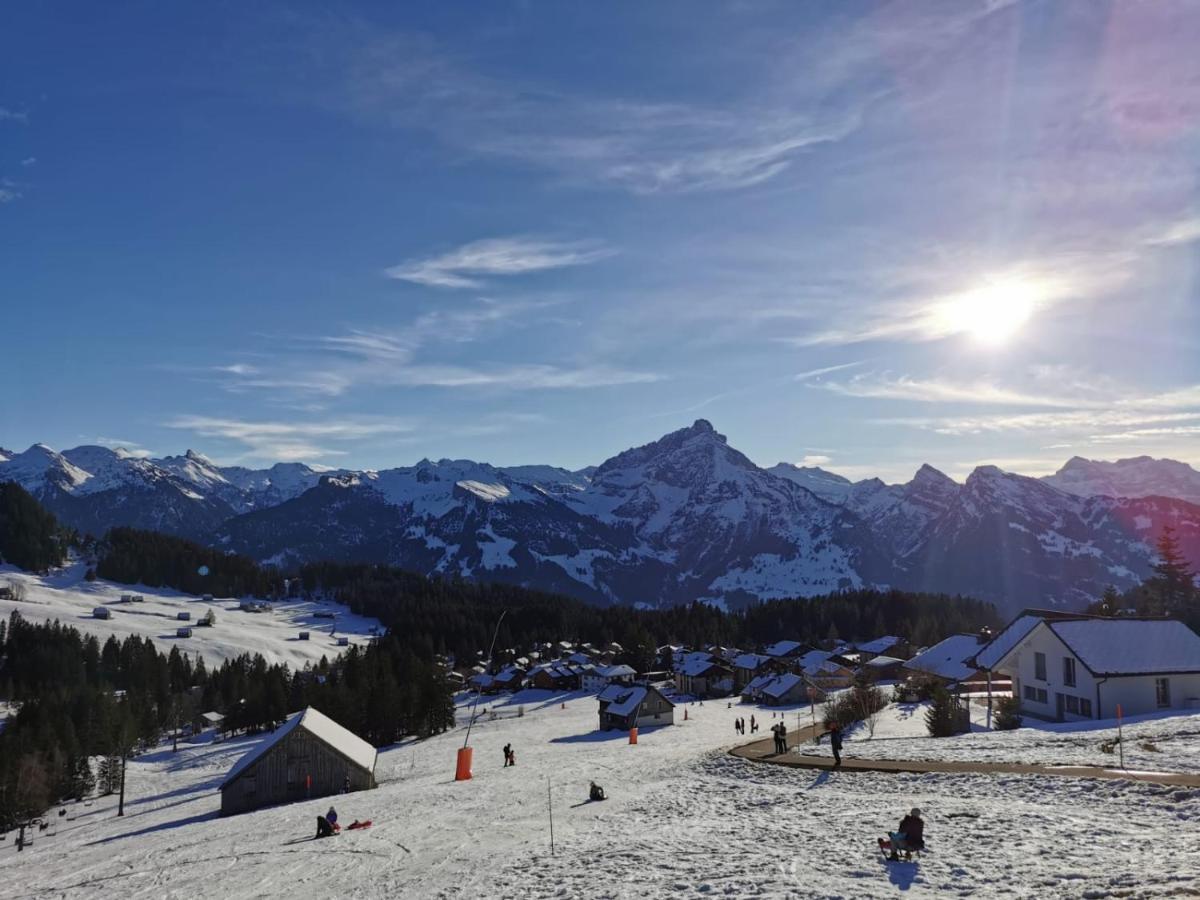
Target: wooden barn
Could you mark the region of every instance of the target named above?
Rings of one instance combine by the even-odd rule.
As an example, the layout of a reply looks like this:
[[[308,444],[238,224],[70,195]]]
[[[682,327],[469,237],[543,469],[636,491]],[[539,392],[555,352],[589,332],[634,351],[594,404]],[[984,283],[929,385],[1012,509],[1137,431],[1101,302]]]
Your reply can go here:
[[[271,805],[336,794],[345,790],[358,791],[376,787],[374,772],[377,753],[374,747],[311,707],[294,715],[265,740],[238,760],[221,787],[221,815],[232,815]]]

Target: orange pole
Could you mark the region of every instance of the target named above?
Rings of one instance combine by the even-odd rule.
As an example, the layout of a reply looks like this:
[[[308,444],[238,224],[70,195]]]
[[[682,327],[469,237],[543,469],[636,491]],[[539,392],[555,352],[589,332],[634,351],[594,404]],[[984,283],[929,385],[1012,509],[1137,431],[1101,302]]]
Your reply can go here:
[[[638,730],[636,726],[630,728],[629,735],[629,744],[634,745],[638,744]]]
[[[461,781],[470,780],[472,777],[471,765],[472,767],[473,748],[469,747],[461,747],[457,752],[457,764],[455,778],[456,781]]]

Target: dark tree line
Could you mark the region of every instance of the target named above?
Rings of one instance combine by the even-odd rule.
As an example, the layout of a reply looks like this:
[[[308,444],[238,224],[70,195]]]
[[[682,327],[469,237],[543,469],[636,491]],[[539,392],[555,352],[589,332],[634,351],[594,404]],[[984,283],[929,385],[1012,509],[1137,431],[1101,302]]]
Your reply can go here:
[[[451,653],[460,661],[473,660],[479,651],[488,649],[500,610],[507,610],[496,641],[500,656],[509,649],[521,652],[537,642],[576,640],[600,644],[620,642],[634,667],[644,670],[655,666],[656,647],[669,643],[696,646],[715,644],[747,648],[789,638],[808,642],[865,639],[891,633],[925,646],[952,634],[1002,624],[993,605],[969,598],[891,591],[858,590],[819,597],[764,602],[733,614],[701,602],[657,610],[592,606],[575,600],[508,585],[430,578],[384,566],[323,563],[304,567],[299,575],[305,591],[329,593],[357,613],[378,618],[420,656]]]
[[[98,556],[96,573],[100,577],[126,584],[144,584],[151,587],[170,587],[191,594],[211,593],[217,596],[271,596],[283,582],[275,570],[260,566],[248,557],[225,553],[182,538],[126,527],[117,527],[109,530],[97,548]]]
[[[57,522],[56,518],[19,485],[13,482],[0,482],[0,560],[28,571],[44,572],[64,561],[67,549],[73,539],[72,533]]]
[[[1150,576],[1139,585],[1123,593],[1109,585],[1102,597],[1088,608],[1088,612],[1098,615],[1119,616],[1131,611],[1140,616],[1168,616],[1179,619],[1200,634],[1200,589],[1196,584],[1196,573],[1183,554],[1173,527],[1166,526],[1156,541],[1157,559]]]

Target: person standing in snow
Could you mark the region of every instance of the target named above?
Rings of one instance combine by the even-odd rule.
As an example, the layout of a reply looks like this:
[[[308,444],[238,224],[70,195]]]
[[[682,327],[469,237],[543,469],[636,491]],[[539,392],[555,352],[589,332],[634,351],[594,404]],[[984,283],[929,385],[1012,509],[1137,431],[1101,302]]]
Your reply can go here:
[[[782,719],[782,713],[781,715],[781,720],[778,726],[778,733],[779,753],[784,755],[787,751],[786,726]]]
[[[834,767],[841,767],[841,752],[843,740],[840,727],[838,725],[834,725],[830,732],[830,743],[834,759]]]
[[[503,767],[508,767],[512,764],[511,759],[512,751],[511,744],[506,744],[503,748],[504,762]]]

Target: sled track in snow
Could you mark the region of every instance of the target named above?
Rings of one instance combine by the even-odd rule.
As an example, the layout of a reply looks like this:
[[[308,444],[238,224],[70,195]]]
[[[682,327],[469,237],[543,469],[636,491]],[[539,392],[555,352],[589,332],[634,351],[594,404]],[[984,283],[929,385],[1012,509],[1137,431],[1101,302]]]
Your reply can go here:
[[[789,748],[786,754],[775,754],[772,737],[750,742],[731,749],[730,755],[754,762],[797,768],[853,773],[858,772],[872,772],[896,774],[1012,774],[1143,782],[1168,786],[1200,788],[1200,774],[1139,771],[1076,765],[1049,765],[1014,763],[852,758],[843,755],[841,767],[835,768],[833,757],[810,755],[800,750],[815,737],[813,727],[809,726],[789,735]]]

